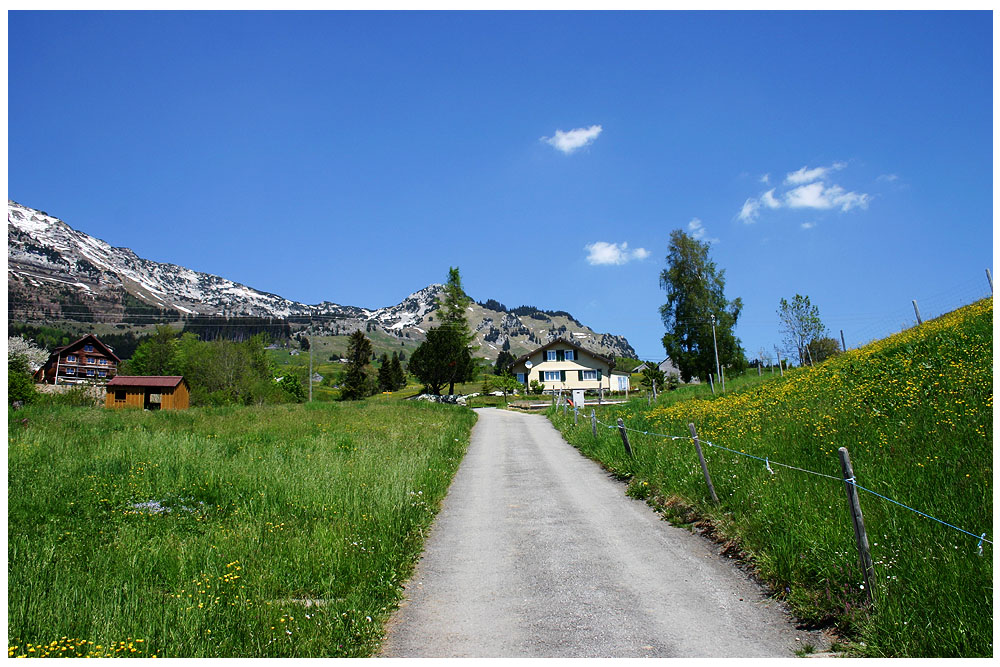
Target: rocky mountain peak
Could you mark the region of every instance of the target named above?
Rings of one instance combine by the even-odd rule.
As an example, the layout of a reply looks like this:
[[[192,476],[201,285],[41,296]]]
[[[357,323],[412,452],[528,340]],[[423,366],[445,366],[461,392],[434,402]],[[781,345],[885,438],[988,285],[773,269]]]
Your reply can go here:
[[[10,319],[47,322],[56,319],[99,320],[120,323],[150,321],[149,317],[176,318],[199,315],[311,319],[316,330],[337,336],[357,330],[376,331],[400,340],[403,346],[423,340],[427,330],[437,325],[435,315],[444,285],[434,283],[411,294],[396,305],[372,310],[325,301],[314,305],[303,304],[213,275],[174,265],[143,259],[127,248],[119,248],[74,229],[57,217],[8,200],[8,290]],[[469,308],[468,319],[480,348],[478,354],[492,359],[505,347],[517,356],[562,335],[605,356],[635,356],[625,337],[596,333],[562,311],[542,311],[526,306],[511,312],[492,300],[483,305],[474,302]],[[135,319],[140,311],[144,319]]]

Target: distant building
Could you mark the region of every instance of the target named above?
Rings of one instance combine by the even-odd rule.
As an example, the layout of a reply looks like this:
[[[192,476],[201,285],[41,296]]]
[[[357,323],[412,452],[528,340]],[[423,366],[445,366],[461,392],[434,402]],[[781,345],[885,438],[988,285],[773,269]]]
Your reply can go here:
[[[188,409],[190,399],[190,388],[182,376],[117,376],[106,384],[105,408],[139,408],[151,410]]]
[[[545,385],[545,391],[581,389],[588,390],[626,391],[630,389],[629,373],[614,370],[614,361],[584,348],[576,343],[562,338],[558,338],[515,360],[512,371],[519,382],[528,386],[533,379]]]
[[[49,384],[103,383],[114,377],[121,361],[108,346],[104,344],[92,334],[87,334],[73,343],[54,349],[45,363],[34,375],[36,381]]]
[[[680,371],[672,361],[670,358],[667,358],[655,366],[666,375],[675,374],[680,375]],[[650,367],[651,363],[645,362],[631,371],[634,374],[641,374],[646,368]]]

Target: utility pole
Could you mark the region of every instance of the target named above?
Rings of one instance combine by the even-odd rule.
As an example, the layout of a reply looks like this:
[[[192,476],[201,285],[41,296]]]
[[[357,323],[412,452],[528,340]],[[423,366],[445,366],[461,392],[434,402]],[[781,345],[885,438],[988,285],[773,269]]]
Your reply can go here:
[[[712,314],[711,317],[713,333],[713,343],[715,355],[716,371],[716,377],[721,377],[721,371],[719,361],[717,346],[716,336],[715,321],[716,319],[714,314]]]
[[[313,383],[313,346],[311,338],[312,328],[312,321],[310,317],[309,327],[307,333],[307,342],[309,346],[309,402],[312,403],[313,391],[312,387]]]
[[[842,351],[846,353],[846,344],[845,342],[843,330],[841,328],[840,333],[842,345]]]

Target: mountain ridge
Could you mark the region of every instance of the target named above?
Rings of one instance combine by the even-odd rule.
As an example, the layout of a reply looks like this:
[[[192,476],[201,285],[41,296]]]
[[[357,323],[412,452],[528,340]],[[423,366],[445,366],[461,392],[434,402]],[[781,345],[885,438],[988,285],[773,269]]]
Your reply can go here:
[[[199,315],[235,317],[268,317],[312,322],[316,335],[340,335],[360,329],[377,330],[401,340],[421,341],[432,326],[443,286],[435,283],[412,293],[396,305],[373,309],[325,301],[311,306],[214,275],[173,264],[144,259],[130,249],[115,246],[80,231],[48,213],[8,200],[8,278],[9,318],[20,320],[75,320],[116,319],[120,322],[189,317]],[[566,312],[523,306],[510,310],[493,299],[470,303],[468,319],[481,355],[495,359],[501,349],[509,349],[515,356],[562,336],[604,355],[634,357],[635,352],[624,336],[592,331]]]

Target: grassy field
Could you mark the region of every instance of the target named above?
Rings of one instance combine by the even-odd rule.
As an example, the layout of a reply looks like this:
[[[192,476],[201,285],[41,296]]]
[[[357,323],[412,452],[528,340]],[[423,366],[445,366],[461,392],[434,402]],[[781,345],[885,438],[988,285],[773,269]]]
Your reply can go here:
[[[626,458],[618,431],[600,427],[596,441],[587,418],[574,428],[572,415],[550,410],[549,415],[573,445],[629,481],[627,492],[659,506],[675,522],[702,525],[709,520],[716,535],[744,554],[754,565],[759,576],[792,605],[801,618],[816,625],[836,625],[848,636],[855,655],[886,657],[987,657],[993,655],[993,544],[984,542],[979,556],[979,534],[993,541],[992,298],[817,365],[758,380],[755,372],[743,380],[727,383],[730,393],[713,397],[705,386],[664,394],[652,408],[643,400],[597,410],[600,421],[612,425],[618,417],[637,431],[630,434],[635,459]],[[849,449],[858,485],[976,535],[970,536],[865,491],[859,492],[875,565],[874,608],[867,608],[837,451],[840,446]],[[701,439],[733,451],[705,445],[705,455],[721,504],[712,504],[691,440],[672,440],[650,434],[686,436],[688,422],[696,424]],[[834,479],[784,467],[778,463],[825,475]]]
[[[431,522],[464,453],[475,416],[470,410],[427,403],[371,402],[345,404],[320,403],[252,408],[200,408],[177,412],[108,411],[98,408],[31,407],[10,414],[8,426],[8,636],[10,656],[305,657],[368,656],[375,650]]]

